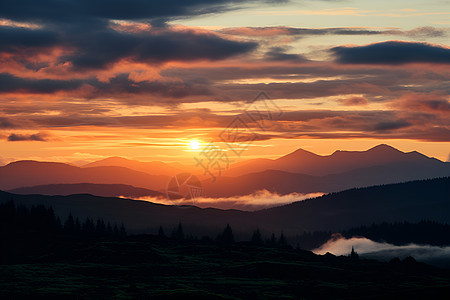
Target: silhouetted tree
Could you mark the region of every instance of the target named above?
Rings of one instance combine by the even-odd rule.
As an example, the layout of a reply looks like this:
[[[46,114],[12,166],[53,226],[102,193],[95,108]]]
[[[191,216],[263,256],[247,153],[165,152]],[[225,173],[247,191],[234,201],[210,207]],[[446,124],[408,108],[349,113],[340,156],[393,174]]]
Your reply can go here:
[[[280,235],[279,240],[278,238],[278,243],[277,243],[280,247],[284,247],[283,248],[288,246],[288,244],[286,239],[283,233],[283,231]]]
[[[117,237],[118,235],[119,237],[119,230],[117,224],[114,224],[113,233],[113,235]]]
[[[112,237],[114,234],[113,229],[110,223],[108,221],[106,228],[106,232],[107,236]]]
[[[184,233],[183,228],[181,222],[179,222],[177,229],[175,229],[172,233],[172,238],[176,239],[174,240],[179,240],[179,241],[184,239]]]
[[[69,215],[64,224],[64,231],[69,234],[74,234],[75,232],[75,222],[73,217],[71,213],[69,213]]]
[[[82,231],[84,235],[91,236],[95,235],[95,225],[93,220],[89,218],[86,218],[82,225]]]
[[[268,240],[268,245],[272,247],[276,246],[276,238],[274,233],[273,232],[269,241]]]
[[[81,238],[94,236],[101,237],[117,237],[126,235],[126,231],[123,223],[119,230],[116,223],[113,231],[111,224],[105,225],[104,221],[100,219],[95,222],[88,217],[81,225],[78,217],[76,218],[70,213],[62,225],[61,219],[55,215],[53,208],[42,205],[34,205],[29,208],[22,205],[16,207],[11,201],[7,203],[0,203],[0,230],[1,236],[10,238],[23,238],[24,235],[28,235],[31,238],[41,238],[45,236],[62,235]]]
[[[355,252],[353,245],[352,248],[350,255],[350,258],[354,260],[356,260],[360,257],[359,256],[356,251]]]
[[[77,235],[81,235],[81,225],[80,221],[78,217],[76,217],[75,222],[74,230],[73,234]]]
[[[226,244],[230,244],[234,242],[234,236],[231,228],[229,224],[228,223],[223,232],[219,237],[219,241]]]
[[[122,223],[120,227],[119,236],[122,237],[126,237],[127,235],[127,234],[124,224]]]
[[[162,227],[163,226],[160,226],[158,232],[158,236],[161,238],[165,238],[166,236]]]
[[[262,245],[263,242],[261,234],[259,228],[257,228],[253,233],[251,240],[251,243],[255,245]]]
[[[96,228],[96,235],[99,236],[105,236],[106,234],[106,227],[105,223],[102,219],[98,219],[97,221]]]

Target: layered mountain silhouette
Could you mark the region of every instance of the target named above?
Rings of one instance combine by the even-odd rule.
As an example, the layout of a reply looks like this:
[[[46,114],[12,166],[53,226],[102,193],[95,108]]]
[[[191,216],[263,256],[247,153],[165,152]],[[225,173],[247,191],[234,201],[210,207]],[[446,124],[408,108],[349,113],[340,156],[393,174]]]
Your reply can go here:
[[[216,181],[207,180],[203,181],[204,195],[210,197],[227,197],[239,195],[247,195],[263,189],[280,194],[322,192],[326,193],[339,191],[355,187],[363,187],[382,184],[397,183],[408,181],[450,176],[450,163],[431,158],[417,152],[411,152],[405,153],[387,145],[380,145],[365,151],[337,151],[328,156],[322,156],[300,149],[280,158],[274,160],[260,159],[244,162],[226,172],[224,176],[218,177]]]
[[[382,166],[396,164],[415,164],[425,166],[440,166],[442,162],[434,158],[430,158],[416,151],[406,153],[398,150],[388,145],[382,144],[365,151],[336,151],[332,154],[327,156],[321,156],[305,150],[299,149],[287,155],[274,160],[268,159],[257,159],[237,164],[224,173],[227,176],[239,176],[251,173],[261,172],[267,170],[278,170],[293,173],[298,173],[319,176],[341,173],[359,169],[363,169],[375,166]]]
[[[0,191],[0,201],[13,201],[17,204],[31,205],[40,204],[52,206],[57,214],[64,218],[70,213],[81,218],[95,215],[111,222],[123,222],[131,232],[155,232],[159,226],[170,228],[181,222],[188,231],[194,234],[212,234],[222,229],[224,225],[230,224],[237,235],[250,234],[254,229],[258,228],[267,233],[283,231],[287,235],[301,234],[305,231],[322,230],[343,230],[347,228],[384,222],[417,222],[424,219],[445,223],[450,221],[450,177],[436,179],[348,190],[298,202],[288,205],[251,212],[232,210],[223,210],[211,208],[202,209],[194,206],[172,206],[119,198],[108,198],[82,194],[67,196],[19,195]]]
[[[115,166],[124,167],[133,170],[147,173],[153,175],[158,175],[173,176],[178,173],[183,172],[183,166],[179,164],[175,164],[171,165],[163,162],[158,161],[146,162],[141,162],[136,160],[132,160],[120,157],[110,157],[105,159],[93,162],[82,166],[84,168],[94,167]],[[177,165],[176,167],[172,165]]]
[[[321,192],[326,193],[335,192],[356,187],[365,187],[375,185],[404,182],[408,181],[450,176],[450,163],[436,163],[432,161],[429,163],[410,163],[404,162],[381,165],[358,169],[341,173],[322,176],[315,176],[304,174],[291,173],[278,170],[268,170],[261,172],[248,174],[236,177],[218,177],[216,181],[206,180],[202,182],[203,186],[203,195],[209,197],[228,197],[240,195],[248,195],[260,190],[267,190],[271,192],[280,194]]]
[[[142,197],[146,196],[155,197],[166,197],[163,193],[143,188],[137,188],[131,185],[117,184],[105,184],[83,183],[77,184],[56,184],[42,185],[30,187],[25,187],[9,190],[9,192],[17,194],[30,194],[53,195],[64,195],[81,194],[85,193],[98,196],[109,197],[117,197],[121,196],[126,197]]]
[[[355,187],[360,187],[450,176],[450,163],[431,158],[417,152],[403,152],[386,145],[380,145],[365,151],[337,151],[328,156],[322,156],[300,149],[277,159],[260,159],[245,161],[233,166],[214,182],[209,179],[203,181],[203,195],[209,197],[226,197],[251,194],[260,190],[266,190],[280,194],[321,192],[326,193],[339,191]],[[180,165],[171,165],[160,162],[142,162],[116,157],[112,157],[80,167],[59,163],[28,161],[18,161],[0,168],[0,189],[7,190],[44,185],[92,183],[99,184],[123,184],[165,193],[171,177],[181,172],[184,167]],[[78,193],[92,193],[92,187],[80,185],[72,189]],[[40,186],[38,190],[26,189],[20,190],[20,193],[43,191]],[[117,193],[105,194],[96,192],[95,195],[117,196]]]
[[[169,177],[161,175],[156,176],[122,167],[112,166],[95,167],[81,168],[62,163],[29,161],[17,161],[9,164],[0,168],[0,189],[7,190],[23,187],[27,187],[39,185],[56,184],[87,183],[118,184],[126,184],[153,190],[157,190],[162,188],[167,185]]]

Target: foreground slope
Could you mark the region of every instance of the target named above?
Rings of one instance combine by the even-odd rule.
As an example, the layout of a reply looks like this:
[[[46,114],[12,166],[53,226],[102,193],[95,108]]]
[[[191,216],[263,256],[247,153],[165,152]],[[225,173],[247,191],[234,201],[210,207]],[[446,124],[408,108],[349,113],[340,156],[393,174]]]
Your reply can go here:
[[[142,236],[116,241],[84,241],[56,240],[29,244],[29,251],[18,261],[0,266],[0,297],[6,299],[30,298],[49,299],[205,299],[415,299],[447,299],[450,292],[450,271],[426,266],[411,259],[395,263],[385,263],[367,260],[352,260],[346,257],[318,256],[306,251],[249,246],[236,244],[227,246],[213,243],[195,241],[187,242],[175,242]]]

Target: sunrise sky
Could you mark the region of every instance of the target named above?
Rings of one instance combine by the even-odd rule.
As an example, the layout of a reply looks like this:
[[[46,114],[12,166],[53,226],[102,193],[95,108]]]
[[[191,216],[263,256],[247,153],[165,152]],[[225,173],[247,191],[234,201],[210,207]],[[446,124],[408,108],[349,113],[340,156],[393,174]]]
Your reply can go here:
[[[403,151],[418,151],[445,161],[450,159],[450,0],[414,1],[254,1],[198,0],[186,1],[102,0],[36,1],[2,1],[0,10],[0,164],[25,159],[66,162],[80,164],[112,156],[119,156],[146,161],[156,160],[194,164],[194,155],[212,141],[234,156],[235,161],[258,157],[278,157],[300,148],[320,154],[330,154],[336,150],[364,150],[381,143],[389,144]],[[220,138],[222,131],[239,118],[255,140],[239,156],[232,154]],[[263,128],[258,121],[249,121],[245,111],[252,111],[252,100],[263,91],[272,99],[267,102],[275,111]]]

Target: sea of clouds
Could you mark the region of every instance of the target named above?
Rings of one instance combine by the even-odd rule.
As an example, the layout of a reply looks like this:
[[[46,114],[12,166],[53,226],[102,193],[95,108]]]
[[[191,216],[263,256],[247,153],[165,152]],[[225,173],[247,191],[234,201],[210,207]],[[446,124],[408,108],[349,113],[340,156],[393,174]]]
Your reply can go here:
[[[443,247],[427,245],[410,244],[401,246],[397,246],[392,244],[376,242],[363,237],[355,237],[348,239],[338,235],[330,239],[327,243],[312,251],[317,254],[324,254],[328,252],[338,256],[341,255],[348,255],[353,247],[360,256],[362,258],[375,259],[383,261],[388,261],[395,257],[403,259],[409,256],[414,257],[417,261],[441,267],[450,268],[450,247]]]
[[[198,207],[205,208],[212,207],[222,209],[236,209],[248,211],[253,211],[261,209],[284,205],[294,202],[321,196],[325,193],[311,193],[307,194],[295,193],[281,195],[264,190],[261,190],[251,194],[243,196],[227,197],[214,198],[204,197],[197,197],[193,199],[169,200],[170,199],[151,197],[144,197],[132,198],[135,200],[140,200],[169,205],[194,205]]]

